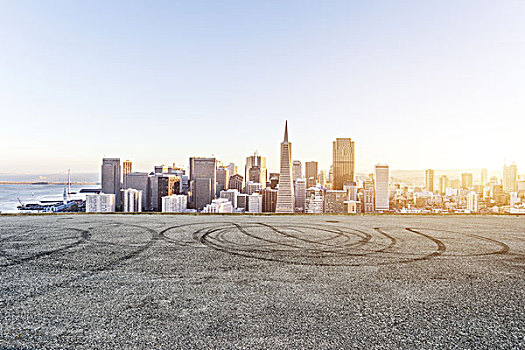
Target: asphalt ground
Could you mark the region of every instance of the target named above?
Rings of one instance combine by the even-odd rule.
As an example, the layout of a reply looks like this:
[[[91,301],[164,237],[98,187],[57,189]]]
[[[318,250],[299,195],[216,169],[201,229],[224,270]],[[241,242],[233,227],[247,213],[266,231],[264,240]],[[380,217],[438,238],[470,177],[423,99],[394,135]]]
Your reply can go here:
[[[51,215],[47,216],[0,216],[0,347],[18,349],[157,349],[204,348],[247,349],[385,349],[400,348],[517,349],[525,347],[525,217],[501,216],[350,216],[76,215]]]

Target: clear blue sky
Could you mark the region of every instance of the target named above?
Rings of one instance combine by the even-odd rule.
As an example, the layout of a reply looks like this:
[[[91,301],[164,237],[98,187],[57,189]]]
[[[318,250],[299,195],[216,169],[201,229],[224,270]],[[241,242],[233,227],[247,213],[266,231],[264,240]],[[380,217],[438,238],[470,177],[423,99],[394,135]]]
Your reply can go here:
[[[0,1],[0,172],[56,172],[70,167],[74,171],[99,171],[102,156],[134,160],[137,170],[148,170],[155,164],[174,162],[186,167],[189,156],[217,156],[221,161],[241,163],[256,149],[267,157],[270,170],[278,171],[279,143],[282,139],[284,122],[288,118],[294,160],[318,160],[325,170],[331,163],[331,141],[337,137],[352,137],[357,143],[357,171],[371,171],[374,163],[389,163],[393,169],[455,168],[486,167],[499,170],[505,160],[517,162],[520,173],[525,173],[525,1],[349,1],[35,1]]]

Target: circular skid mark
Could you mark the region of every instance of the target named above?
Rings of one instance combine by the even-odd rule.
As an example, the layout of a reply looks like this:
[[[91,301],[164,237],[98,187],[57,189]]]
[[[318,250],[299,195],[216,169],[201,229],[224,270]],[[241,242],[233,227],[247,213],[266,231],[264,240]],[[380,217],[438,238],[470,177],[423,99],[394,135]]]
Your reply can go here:
[[[17,230],[15,234],[3,238],[0,242],[0,255],[10,261],[0,265],[0,267],[6,267],[34,261],[40,258],[50,256],[50,255],[70,249],[86,241],[89,237],[89,231],[76,228],[62,228],[54,229],[51,235],[41,234],[41,229],[33,228],[34,229]]]
[[[412,239],[418,237],[425,249],[416,252],[410,251],[396,251],[398,239],[378,227],[371,233],[351,228],[337,227],[330,225],[271,225],[264,223],[250,223],[246,224],[230,223],[227,227],[200,229],[194,233],[201,243],[205,244],[217,250],[240,256],[299,265],[344,266],[381,265],[412,262],[426,260],[442,255],[446,248],[443,242],[427,234],[416,230],[406,229]]]
[[[442,230],[422,228],[413,229],[413,230],[434,232],[434,236],[439,236],[439,238],[447,244],[448,250],[444,257],[470,257],[494,255],[501,255],[508,254],[511,248],[504,242],[476,234],[463,232],[459,232],[447,230]],[[466,241],[462,237],[468,237],[473,239]]]
[[[129,245],[114,245],[109,242],[91,242],[90,237],[90,231],[98,227],[92,227],[87,231],[76,228],[64,228],[64,230],[70,230],[82,232],[82,240],[66,247],[62,247],[51,252],[34,256],[28,259],[18,261],[19,264],[26,263],[31,263],[31,265],[41,269],[45,269],[51,266],[55,269],[62,270],[68,274],[66,278],[58,282],[51,283],[26,293],[9,293],[10,290],[16,290],[15,286],[3,291],[7,294],[16,294],[16,298],[6,301],[0,308],[8,305],[13,302],[19,302],[45,294],[52,290],[69,285],[74,282],[97,274],[113,268],[117,265],[122,264],[138,256],[150,248],[159,238],[156,231],[144,226],[115,223],[109,227],[119,228],[127,226],[141,229],[150,234],[150,238],[143,244],[139,246]],[[76,262],[75,254],[82,254],[78,258],[82,261],[88,260],[91,264],[87,267],[80,262]],[[74,251],[75,246],[81,243],[84,245],[78,252]],[[98,261],[91,259],[87,256],[91,254],[98,259],[102,258],[104,260]],[[55,255],[51,254],[61,251],[65,254]],[[49,256],[49,259],[37,259],[44,256]],[[40,237],[46,239],[45,234]],[[108,252],[113,252],[113,254],[108,254]]]

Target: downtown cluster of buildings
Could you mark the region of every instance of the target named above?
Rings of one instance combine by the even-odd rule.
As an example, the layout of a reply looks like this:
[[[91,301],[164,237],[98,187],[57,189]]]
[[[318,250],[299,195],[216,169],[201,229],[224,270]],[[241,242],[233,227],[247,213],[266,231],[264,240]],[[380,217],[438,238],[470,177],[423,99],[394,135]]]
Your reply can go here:
[[[130,161],[121,162],[119,158],[104,158],[101,171],[101,193],[88,196],[86,200],[86,212],[110,212],[114,211],[135,212],[145,211],[160,212],[251,213],[366,213],[397,212],[404,213],[449,212],[480,212],[488,210],[495,213],[504,210],[520,211],[525,191],[525,181],[518,181],[516,165],[505,167],[502,185],[495,178],[487,179],[487,171],[483,169],[481,184],[474,184],[472,174],[462,174],[461,180],[448,178],[445,174],[436,179],[434,170],[426,170],[426,185],[408,184],[398,181],[392,181],[388,164],[375,165],[374,173],[367,175],[355,174],[355,143],[349,138],[337,138],[333,143],[332,165],[329,171],[320,170],[316,161],[301,162],[292,158],[292,144],[288,138],[288,128],[286,123],[283,141],[280,146],[280,168],[278,173],[269,173],[266,164],[266,158],[256,153],[247,157],[243,170],[233,163],[223,164],[215,158],[193,157],[189,158],[189,173],[184,168],[173,166],[155,166],[152,172],[135,172]]]
[[[444,174],[437,176],[435,170],[429,168],[425,172],[425,185],[408,185],[400,183],[395,184],[392,190],[391,203],[392,209],[404,213],[500,213],[525,214],[525,176],[519,176],[516,164],[507,165],[503,166],[503,176],[499,180],[495,175],[489,178],[487,169],[481,169],[478,181],[474,182],[472,173],[463,173],[455,179]]]

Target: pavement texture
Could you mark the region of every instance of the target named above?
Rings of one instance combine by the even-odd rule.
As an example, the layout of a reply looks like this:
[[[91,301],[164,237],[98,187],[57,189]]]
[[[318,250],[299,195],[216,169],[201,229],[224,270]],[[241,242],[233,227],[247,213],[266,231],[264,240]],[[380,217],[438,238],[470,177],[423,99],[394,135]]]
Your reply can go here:
[[[425,216],[285,216],[54,215],[50,216],[0,216],[0,348],[25,349],[279,349],[382,349],[401,348],[516,349],[525,347],[525,217],[501,216],[441,217]]]

